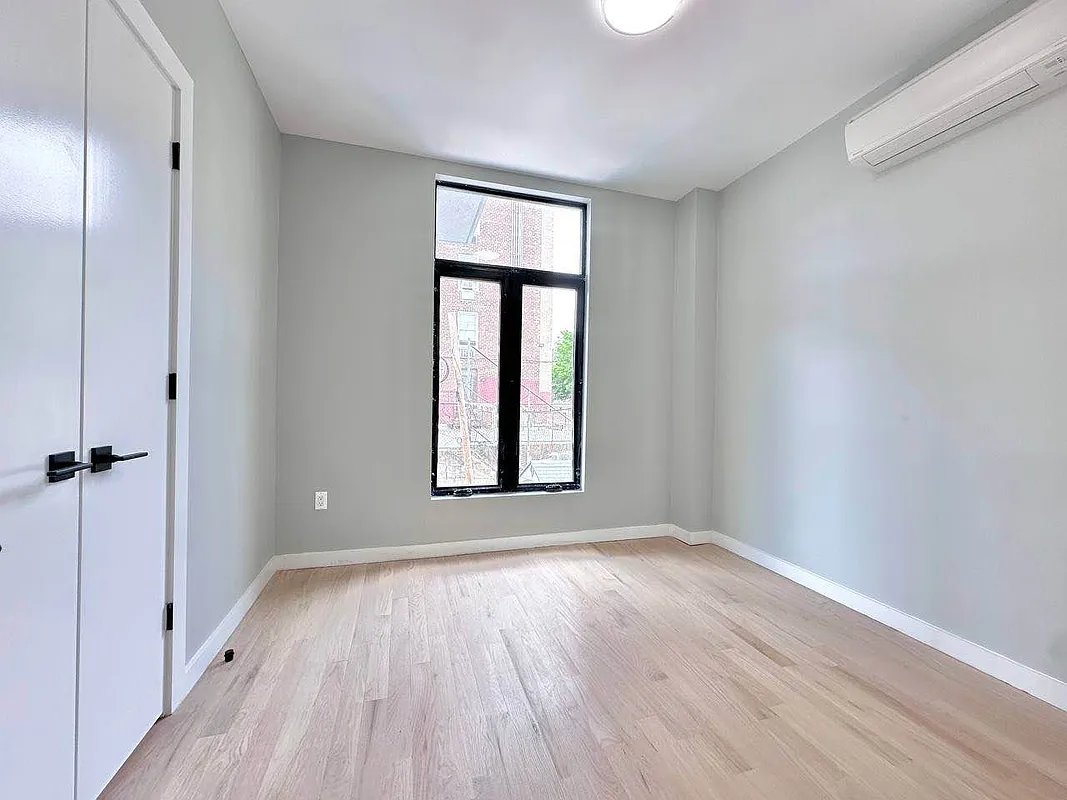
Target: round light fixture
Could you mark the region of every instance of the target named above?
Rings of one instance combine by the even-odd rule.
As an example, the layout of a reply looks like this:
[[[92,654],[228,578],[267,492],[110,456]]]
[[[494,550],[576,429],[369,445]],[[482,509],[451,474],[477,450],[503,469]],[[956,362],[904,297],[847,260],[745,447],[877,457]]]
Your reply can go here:
[[[682,0],[602,0],[602,11],[606,24],[615,31],[625,35],[640,35],[654,31],[668,23],[674,16]]]

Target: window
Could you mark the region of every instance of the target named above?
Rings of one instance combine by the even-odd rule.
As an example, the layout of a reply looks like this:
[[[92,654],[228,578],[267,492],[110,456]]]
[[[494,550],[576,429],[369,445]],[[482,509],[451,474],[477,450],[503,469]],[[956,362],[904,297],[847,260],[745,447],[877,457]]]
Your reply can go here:
[[[478,342],[478,316],[477,312],[457,312],[457,330],[458,342],[462,353],[472,348],[476,349]],[[460,283],[460,295],[463,291],[462,281]]]
[[[584,351],[587,263],[586,243],[587,205],[583,201],[550,197],[508,189],[486,188],[440,180],[436,191],[434,377],[431,488],[434,495],[464,496],[493,493],[571,490],[581,488]]]

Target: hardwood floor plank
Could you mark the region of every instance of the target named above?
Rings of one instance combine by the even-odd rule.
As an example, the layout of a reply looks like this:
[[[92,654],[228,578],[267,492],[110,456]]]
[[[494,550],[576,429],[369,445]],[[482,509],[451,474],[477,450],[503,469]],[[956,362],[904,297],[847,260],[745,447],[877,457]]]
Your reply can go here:
[[[239,653],[233,664],[213,663],[178,712],[155,726],[105,792],[105,798],[179,798],[367,800],[679,800],[1067,800],[1067,715],[912,640],[714,546],[689,547],[672,540],[649,540],[278,573],[228,643]]]

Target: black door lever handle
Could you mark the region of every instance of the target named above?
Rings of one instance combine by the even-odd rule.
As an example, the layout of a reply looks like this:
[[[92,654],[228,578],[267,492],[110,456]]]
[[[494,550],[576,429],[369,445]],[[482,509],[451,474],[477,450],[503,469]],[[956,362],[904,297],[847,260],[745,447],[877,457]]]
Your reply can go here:
[[[60,453],[51,454],[48,456],[46,476],[49,483],[56,483],[71,479],[79,472],[93,467],[92,463],[77,462],[75,451],[65,451]]]
[[[119,455],[112,452],[112,446],[93,447],[90,451],[91,472],[96,473],[110,470],[113,463],[128,461],[150,456],[148,452],[139,452]]]

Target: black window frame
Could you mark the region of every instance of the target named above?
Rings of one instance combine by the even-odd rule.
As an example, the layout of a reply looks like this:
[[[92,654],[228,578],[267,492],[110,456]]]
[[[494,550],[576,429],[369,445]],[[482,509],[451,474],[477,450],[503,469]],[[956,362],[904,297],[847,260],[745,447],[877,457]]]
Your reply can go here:
[[[583,490],[584,383],[586,364],[586,327],[589,249],[589,201],[438,177],[435,186],[434,202],[436,223],[437,193],[441,188],[480,193],[485,195],[579,209],[581,213],[581,235],[580,270],[578,274],[438,258],[436,229],[434,243],[433,364],[431,475],[431,494],[435,497],[468,497],[480,495],[551,493]],[[498,284],[500,288],[500,335],[498,405],[498,459],[496,484],[470,487],[437,487],[440,372],[440,286],[442,278],[485,281]],[[573,289],[576,294],[574,405],[573,475],[571,481],[563,483],[519,483],[521,404],[522,308],[523,290],[525,286]]]

